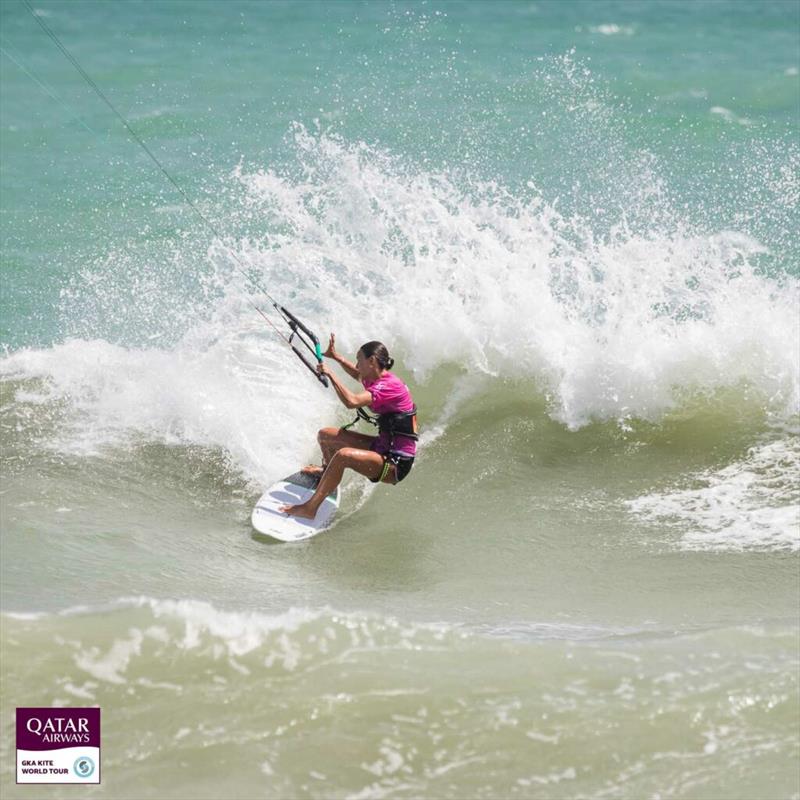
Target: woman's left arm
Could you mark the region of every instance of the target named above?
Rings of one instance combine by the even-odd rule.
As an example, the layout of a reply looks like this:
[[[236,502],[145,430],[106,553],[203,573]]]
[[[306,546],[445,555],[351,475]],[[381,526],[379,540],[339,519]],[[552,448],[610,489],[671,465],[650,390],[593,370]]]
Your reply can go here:
[[[353,392],[343,385],[337,376],[323,363],[318,365],[318,373],[328,376],[340,400],[347,408],[352,409],[367,406],[373,401],[371,393],[367,391],[357,392]]]

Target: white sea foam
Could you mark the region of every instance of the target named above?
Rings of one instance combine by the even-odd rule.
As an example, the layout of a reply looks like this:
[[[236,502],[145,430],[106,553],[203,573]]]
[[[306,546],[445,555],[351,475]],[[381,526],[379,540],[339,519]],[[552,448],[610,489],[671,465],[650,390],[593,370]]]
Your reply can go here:
[[[323,336],[334,328],[340,350],[351,357],[364,339],[383,339],[400,358],[399,369],[422,381],[447,362],[489,378],[530,376],[547,392],[553,417],[574,429],[596,419],[657,419],[680,403],[685,392],[748,385],[775,418],[788,418],[800,408],[800,326],[796,311],[800,290],[797,280],[772,281],[756,268],[768,249],[750,236],[730,229],[702,234],[680,224],[637,233],[623,220],[607,234],[597,234],[585,218],[565,215],[531,191],[522,198],[493,183],[461,183],[452,176],[411,167],[374,148],[297,128],[294,134],[296,166],[285,170],[234,171],[232,179],[243,187],[245,210],[263,220],[264,238],[233,243],[240,261]],[[323,392],[253,310],[230,251],[216,242],[206,256],[209,314],[200,319],[177,298],[170,304],[186,332],[173,344],[128,347],[101,340],[70,339],[47,350],[20,350],[0,360],[0,375],[9,378],[41,378],[42,386],[24,386],[16,401],[58,399],[67,407],[64,425],[49,445],[83,452],[143,439],[224,448],[234,465],[257,483],[279,476],[313,453],[315,430],[342,414],[332,392]],[[97,302],[98,314],[118,306],[112,262],[104,262],[95,282],[87,271],[83,291],[113,293]],[[645,164],[636,202],[658,202],[663,188]],[[126,261],[117,282],[125,290]]]
[[[115,639],[107,653],[102,653],[98,648],[93,647],[86,651],[79,652],[75,657],[75,665],[98,680],[121,684],[125,682],[123,675],[133,657],[140,654],[144,636],[138,629],[131,629],[127,638],[121,639]]]
[[[752,120],[745,117],[739,117],[730,109],[720,106],[714,106],[709,109],[709,113],[714,114],[719,116],[727,122],[741,124],[739,125],[747,126],[752,124]]]
[[[338,612],[330,608],[292,608],[282,613],[272,614],[258,611],[224,610],[201,600],[163,600],[147,597],[121,598],[110,606],[66,610],[58,615],[67,618],[108,613],[120,615],[121,630],[100,643],[92,636],[59,640],[72,651],[72,661],[81,672],[102,683],[122,685],[134,680],[139,684],[181,690],[180,686],[146,678],[131,678],[132,664],[150,658],[149,653],[166,651],[191,657],[205,657],[228,666],[240,675],[249,676],[254,671],[275,667],[290,672],[303,668],[313,661],[355,649],[438,647],[445,636],[454,641],[467,638],[469,634],[453,626],[430,623],[406,623],[378,614]],[[52,615],[33,615],[5,614],[9,618],[31,623],[49,619]],[[87,682],[81,690],[69,684],[62,687],[74,696],[99,684]]]
[[[689,487],[648,494],[626,503],[632,512],[648,520],[674,525],[683,532],[679,547],[689,550],[800,550],[800,438],[781,440],[751,448],[745,458],[717,470],[711,470],[689,477]]]
[[[88,456],[106,447],[150,440],[224,448],[233,463],[252,479],[264,481],[295,469],[299,453],[309,452],[315,436],[314,418],[323,419],[323,409],[332,405],[332,398],[313,388],[298,403],[297,384],[303,380],[302,372],[274,341],[264,339],[260,331],[252,330],[252,319],[244,318],[238,325],[237,335],[198,350],[180,346],[171,350],[125,348],[102,341],[70,340],[49,350],[23,350],[7,358],[3,364],[5,375],[44,378],[46,387],[34,399],[41,405],[43,393],[53,399],[68,398],[71,413],[57,434],[41,443],[47,447]],[[26,401],[25,393],[16,400]]]
[[[567,219],[539,199],[522,202],[495,185],[476,186],[466,195],[447,176],[400,169],[384,153],[299,131],[297,141],[305,178],[291,180],[269,171],[239,175],[252,198],[292,230],[302,231],[269,256],[269,273],[276,274],[282,265],[304,262],[328,317],[338,320],[346,341],[357,342],[356,335],[367,326],[403,349],[407,363],[421,378],[447,360],[490,375],[531,375],[544,379],[554,395],[556,417],[576,428],[594,418],[657,417],[675,404],[675,387],[698,386],[708,390],[750,380],[776,405],[797,410],[797,282],[782,288],[756,274],[751,265],[766,248],[741,232],[721,231],[713,235],[653,231],[647,238],[619,230],[610,239],[596,238],[582,220]]]
[[[613,23],[606,23],[595,26],[590,26],[589,30],[593,33],[598,33],[605,36],[620,35],[630,36],[634,34],[634,28],[631,26],[620,25]]]

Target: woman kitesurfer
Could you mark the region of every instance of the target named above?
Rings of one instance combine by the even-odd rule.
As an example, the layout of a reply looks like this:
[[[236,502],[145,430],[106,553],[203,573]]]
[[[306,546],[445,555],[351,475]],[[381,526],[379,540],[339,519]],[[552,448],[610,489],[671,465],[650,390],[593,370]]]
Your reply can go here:
[[[367,408],[377,415],[379,435],[371,436],[340,428],[327,427],[319,430],[318,439],[322,455],[322,466],[310,465],[301,471],[307,474],[320,476],[319,483],[313,496],[303,504],[282,506],[280,510],[295,516],[313,519],[324,498],[338,486],[346,468],[353,469],[376,483],[397,484],[407,476],[414,462],[417,437],[416,408],[407,386],[390,371],[394,363],[385,346],[379,341],[368,342],[359,349],[354,364],[338,354],[335,348],[335,337],[332,333],[325,356],[338,362],[347,374],[362,383],[363,391],[351,392],[323,362],[319,364],[318,371],[329,378],[340,400],[349,409]]]

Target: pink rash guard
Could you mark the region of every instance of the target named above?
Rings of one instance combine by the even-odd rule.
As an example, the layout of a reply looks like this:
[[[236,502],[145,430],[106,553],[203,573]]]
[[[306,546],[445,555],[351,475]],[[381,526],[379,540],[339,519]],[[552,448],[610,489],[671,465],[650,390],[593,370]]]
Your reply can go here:
[[[372,396],[372,403],[367,407],[375,414],[402,412],[408,412],[415,406],[408,387],[396,376],[390,372],[386,372],[374,382],[362,381],[364,387]],[[395,434],[392,452],[412,458],[416,455],[416,441],[401,434]],[[390,440],[388,432],[381,432],[372,446],[373,450],[382,455],[388,455],[390,447]]]

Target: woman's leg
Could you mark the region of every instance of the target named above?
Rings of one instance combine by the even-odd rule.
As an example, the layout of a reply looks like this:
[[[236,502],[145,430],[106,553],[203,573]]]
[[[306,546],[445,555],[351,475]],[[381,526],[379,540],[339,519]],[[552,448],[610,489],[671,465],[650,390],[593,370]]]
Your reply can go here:
[[[321,474],[332,458],[333,454],[344,447],[348,447],[365,450],[370,450],[372,444],[377,437],[339,428],[328,427],[320,430],[317,437],[322,455],[322,466],[310,465],[301,471],[310,474]]]
[[[350,468],[369,478],[374,480],[382,473],[384,466],[384,457],[373,451],[347,447],[343,447],[334,453],[329,462],[313,496],[303,504],[282,506],[279,510],[289,514],[304,518],[313,519],[326,496],[332,492],[340,483],[345,469]]]

